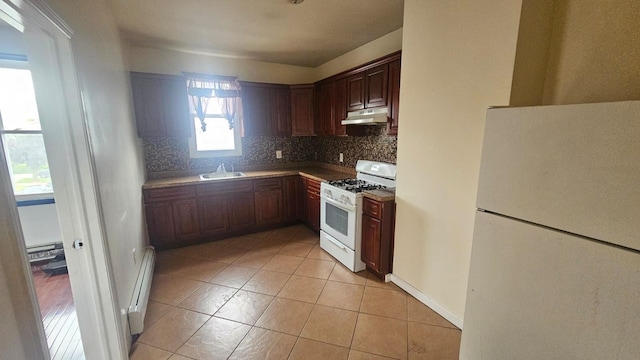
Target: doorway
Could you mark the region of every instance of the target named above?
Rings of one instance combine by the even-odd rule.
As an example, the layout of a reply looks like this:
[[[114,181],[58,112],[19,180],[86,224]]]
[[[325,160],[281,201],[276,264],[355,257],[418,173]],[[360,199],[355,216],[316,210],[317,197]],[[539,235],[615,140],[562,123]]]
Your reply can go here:
[[[10,42],[4,40],[0,49],[0,133],[4,147],[5,160],[11,180],[26,249],[50,356],[54,360],[66,360],[85,359],[71,288],[56,208],[54,192],[36,101],[33,83],[27,57],[21,53],[21,33],[7,26],[0,26],[0,38],[14,40]]]
[[[40,135],[43,139],[50,168],[36,168],[28,179],[9,174],[8,170],[18,170],[4,162],[12,156],[4,153],[8,146],[0,147],[0,184],[0,198],[13,198],[17,189],[24,190],[27,186],[37,194],[26,194],[32,196],[54,192],[55,207],[59,221],[61,240],[68,271],[68,280],[72,295],[79,331],[64,333],[71,339],[82,334],[73,351],[64,351],[68,358],[113,359],[127,359],[127,353],[120,312],[116,303],[95,182],[93,164],[85,126],[84,115],[70,41],[73,31],[43,2],[26,2],[18,0],[0,0],[0,18],[20,32],[25,43],[41,125]],[[17,355],[11,358],[48,359],[48,354],[28,349],[38,343],[46,352],[45,325],[36,320],[39,313],[36,297],[37,278],[30,277],[31,271],[27,258],[27,248],[21,228],[21,218],[18,214],[18,205],[15,201],[0,213],[0,230],[10,229],[7,242],[12,240],[13,258],[0,254],[9,286],[19,290],[3,295],[2,303],[14,304],[13,310],[21,313],[11,315],[19,321],[9,322],[5,331],[15,331],[18,335],[11,344],[0,340],[0,344],[8,347]],[[66,322],[58,322],[60,327],[74,323],[71,316]],[[8,186],[11,178],[17,184],[12,188]],[[30,183],[16,186],[20,179]],[[10,135],[35,135],[36,129],[31,133]],[[47,177],[52,180],[50,189],[46,181]],[[64,288],[56,283],[55,289]],[[19,153],[17,163],[22,163]],[[84,353],[77,351],[81,347]]]

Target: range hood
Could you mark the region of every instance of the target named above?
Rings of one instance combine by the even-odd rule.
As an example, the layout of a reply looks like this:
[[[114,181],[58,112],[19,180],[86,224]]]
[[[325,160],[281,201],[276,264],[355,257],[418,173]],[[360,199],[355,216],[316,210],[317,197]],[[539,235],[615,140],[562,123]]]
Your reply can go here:
[[[347,118],[341,121],[341,125],[383,125],[387,123],[388,117],[388,107],[368,109],[351,112],[349,112]]]

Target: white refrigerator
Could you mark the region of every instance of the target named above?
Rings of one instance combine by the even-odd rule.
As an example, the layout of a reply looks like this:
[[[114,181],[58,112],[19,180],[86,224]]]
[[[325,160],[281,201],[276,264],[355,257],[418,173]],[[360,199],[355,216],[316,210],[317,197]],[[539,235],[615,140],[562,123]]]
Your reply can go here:
[[[477,209],[460,355],[461,360],[489,359],[496,360],[640,359],[640,101],[609,103],[488,109],[478,190]]]

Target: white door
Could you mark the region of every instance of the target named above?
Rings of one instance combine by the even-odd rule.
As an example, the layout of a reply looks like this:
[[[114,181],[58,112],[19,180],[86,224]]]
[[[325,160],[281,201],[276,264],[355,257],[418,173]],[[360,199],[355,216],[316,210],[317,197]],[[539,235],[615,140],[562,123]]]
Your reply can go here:
[[[30,3],[17,0],[4,0],[0,5],[0,15],[9,23],[24,31],[30,64],[53,183],[56,190],[56,201],[65,252],[85,355],[87,359],[127,359],[127,354],[124,336],[121,331],[119,310],[117,306],[99,210],[92,162],[88,144],[79,89],[77,83],[69,37],[72,33],[65,24],[51,19],[58,19],[47,6],[41,5],[37,8]]]

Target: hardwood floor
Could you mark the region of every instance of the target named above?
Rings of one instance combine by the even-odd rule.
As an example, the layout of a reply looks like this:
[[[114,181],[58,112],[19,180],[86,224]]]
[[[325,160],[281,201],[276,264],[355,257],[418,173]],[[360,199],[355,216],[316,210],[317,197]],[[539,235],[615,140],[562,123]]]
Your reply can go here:
[[[48,345],[52,360],[80,360],[85,359],[74,305],[71,290],[68,274],[49,276],[42,271],[34,267],[33,274],[36,291]]]

